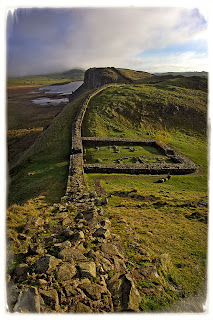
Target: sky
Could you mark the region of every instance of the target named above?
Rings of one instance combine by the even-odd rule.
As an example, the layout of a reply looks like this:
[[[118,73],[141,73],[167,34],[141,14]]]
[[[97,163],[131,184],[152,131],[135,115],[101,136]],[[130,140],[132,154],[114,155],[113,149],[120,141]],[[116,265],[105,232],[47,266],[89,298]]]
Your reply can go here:
[[[186,71],[208,71],[207,24],[207,16],[197,8],[165,7],[120,7],[118,8],[38,8],[18,9],[8,12],[7,21],[7,68],[8,76],[20,76],[64,71],[77,67],[87,69],[91,67],[104,67],[111,66],[151,72]]]

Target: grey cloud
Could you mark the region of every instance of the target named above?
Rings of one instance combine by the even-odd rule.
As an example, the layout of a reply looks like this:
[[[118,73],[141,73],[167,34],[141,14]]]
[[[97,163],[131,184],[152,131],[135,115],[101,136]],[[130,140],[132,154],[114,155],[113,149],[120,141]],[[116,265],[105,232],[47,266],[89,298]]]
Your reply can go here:
[[[131,63],[137,55],[150,48],[162,48],[175,43],[187,41],[192,35],[198,33],[203,27],[199,21],[199,16],[190,14],[190,10],[179,8],[116,8],[94,9],[91,8],[87,9],[23,9],[16,12],[16,18],[13,19],[13,25],[11,25],[11,17],[8,18],[8,75],[22,75],[44,73],[65,70],[77,66],[86,68],[104,66],[131,67]]]

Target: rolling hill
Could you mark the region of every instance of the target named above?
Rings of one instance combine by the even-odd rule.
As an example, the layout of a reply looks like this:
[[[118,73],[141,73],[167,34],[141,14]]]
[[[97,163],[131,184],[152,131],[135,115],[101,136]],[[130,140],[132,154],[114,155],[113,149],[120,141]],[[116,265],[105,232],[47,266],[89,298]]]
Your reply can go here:
[[[34,273],[36,260],[44,254],[38,251],[33,257],[29,257],[28,240],[20,240],[20,233],[25,232],[29,216],[40,218],[46,221],[40,234],[33,238],[39,248],[48,248],[53,256],[57,257],[57,247],[52,244],[48,247],[57,232],[61,231],[65,224],[61,217],[66,214],[65,209],[58,213],[59,203],[65,192],[71,151],[72,132],[71,127],[78,109],[89,95],[98,87],[108,84],[114,84],[92,98],[88,105],[82,127],[82,136],[103,137],[111,137],[160,140],[177,149],[196,163],[199,169],[193,174],[172,176],[166,183],[156,183],[163,176],[89,173],[86,178],[90,192],[95,193],[100,197],[106,197],[108,202],[103,208],[103,216],[110,220],[112,231],[118,236],[114,238],[115,243],[120,242],[125,254],[127,267],[135,281],[137,289],[141,296],[140,311],[144,312],[169,311],[201,312],[206,293],[207,218],[208,217],[207,190],[207,79],[200,77],[186,77],[170,75],[160,76],[136,71],[111,67],[109,68],[93,68],[86,71],[83,85],[77,90],[72,99],[52,121],[47,129],[40,134],[32,146],[24,152],[10,170],[8,221],[9,253],[15,253],[8,264],[9,275],[13,275],[16,265],[27,262]],[[66,308],[63,300],[64,284],[56,281],[50,285],[59,295],[62,307]],[[105,160],[109,157],[110,148],[101,150],[96,147],[85,150],[92,156],[98,151]],[[71,203],[72,208],[68,213],[74,221],[78,213],[78,207]],[[99,250],[101,245],[92,243],[89,239],[87,244],[89,249]],[[26,281],[26,285],[34,285],[32,271]],[[106,273],[109,281],[114,277],[116,272],[111,270]],[[145,155],[151,159],[155,151],[147,149]],[[96,277],[90,280],[95,285],[101,286]],[[133,151],[124,148],[125,155]],[[37,288],[42,291],[41,280]],[[59,241],[65,240],[63,233]],[[18,286],[22,287],[22,282],[18,280]],[[70,295],[75,298],[76,291]]]

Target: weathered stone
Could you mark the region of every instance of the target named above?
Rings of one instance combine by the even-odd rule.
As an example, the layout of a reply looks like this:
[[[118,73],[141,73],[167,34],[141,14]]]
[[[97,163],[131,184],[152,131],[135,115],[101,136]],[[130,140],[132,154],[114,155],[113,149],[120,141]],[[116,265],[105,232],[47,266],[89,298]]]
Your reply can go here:
[[[112,244],[110,243],[105,243],[107,244],[102,244],[101,249],[103,252],[112,256],[116,255],[122,258],[124,258],[123,254],[119,252],[118,248]]]
[[[114,267],[116,272],[118,272],[122,273],[126,270],[126,266],[123,260],[119,259],[116,255],[113,259],[114,261]]]
[[[38,273],[48,273],[48,274],[52,272],[58,264],[62,262],[62,261],[58,259],[53,256],[49,255],[44,255],[37,260],[36,264],[36,268]]]
[[[69,239],[73,236],[74,232],[71,230],[64,230],[61,234],[61,235],[67,237],[65,238]]]
[[[90,192],[90,196],[91,198],[96,197],[97,197],[97,193],[95,192]]]
[[[38,285],[46,285],[47,283],[47,281],[43,279],[37,279],[36,282]]]
[[[106,292],[105,288],[100,285],[91,283],[92,284],[85,284],[79,285],[80,289],[82,289],[89,298],[93,300],[100,300],[101,298],[101,294],[105,292]]]
[[[93,234],[94,237],[101,237],[105,239],[109,237],[110,236],[110,232],[109,230],[102,227],[100,227],[100,228],[96,230]]]
[[[61,243],[58,243],[54,244],[54,247],[59,248],[61,250],[65,248],[67,248],[71,247],[71,244],[69,240],[67,240]]]
[[[84,304],[80,302],[76,305],[77,304],[73,304],[71,307],[70,305],[69,312],[82,313],[91,313],[92,311],[89,307]]]
[[[13,281],[12,281],[8,283],[7,290],[7,301],[9,309],[10,311],[11,309],[11,308],[17,301],[19,295],[19,291],[17,286],[15,285]]]
[[[29,245],[28,252],[29,255],[43,254],[47,251],[45,249],[38,245],[31,245],[33,244]]]
[[[85,254],[87,250],[86,249],[84,246],[84,242],[82,242],[75,248],[78,250],[83,254]]]
[[[66,263],[66,262],[61,265],[56,273],[56,277],[59,282],[66,281],[72,279],[74,275],[75,275],[77,270],[76,269],[74,265],[70,263]]]
[[[67,211],[65,212],[58,212],[57,214],[57,218],[64,219],[68,217],[68,212]]]
[[[53,309],[57,311],[58,311],[59,307],[59,300],[57,292],[55,289],[50,289],[52,290],[43,291],[45,290],[40,290],[39,292],[41,295],[44,301],[44,303],[51,307]]]
[[[120,278],[120,274],[116,274],[107,282],[108,288],[111,294],[113,301],[114,310],[117,311],[122,311],[122,279]]]
[[[68,261],[72,262],[73,260],[76,261],[86,261],[87,259],[79,250],[71,248],[66,248],[62,250],[61,250],[58,255],[58,257],[66,261]]]
[[[134,284],[134,283],[130,276],[126,274],[121,275],[117,272],[108,282],[108,287],[112,295],[114,308],[116,312],[123,311],[134,311],[138,312],[139,310],[139,306],[141,299],[140,295]]]
[[[73,242],[79,241],[84,239],[84,233],[81,231],[74,233],[71,239],[69,240]]]
[[[77,221],[83,219],[84,219],[84,215],[82,213],[78,213],[75,218],[74,220]]]
[[[96,258],[96,255],[93,249],[91,249],[86,255],[85,253],[86,257],[94,259]]]
[[[28,312],[35,312],[39,313],[40,311],[40,301],[37,289],[33,287],[31,287],[19,295],[18,301],[15,306],[13,310],[15,312],[23,312],[21,313]]]
[[[57,241],[57,237],[56,239],[57,235],[54,234],[48,237],[46,237],[42,240],[44,240],[45,244],[51,244],[56,242]]]
[[[30,218],[29,218],[27,222],[25,227],[25,231],[30,232],[32,229],[37,228],[44,225],[44,219],[39,217],[40,218],[32,217]]]
[[[84,225],[83,222],[81,222],[77,224],[76,228],[81,229],[82,229]]]
[[[73,285],[66,285],[64,286],[64,290],[65,292],[67,297],[74,296],[76,296],[76,292],[77,293],[75,289],[74,287],[73,289]]]
[[[103,198],[102,200],[101,198],[100,205],[107,205],[108,203],[108,199],[107,198]]]
[[[109,219],[105,218],[105,219],[100,221],[100,225],[105,228],[109,228],[111,225],[111,223]]]
[[[28,271],[29,267],[27,264],[23,263],[24,264],[20,264],[15,268],[14,272],[17,277],[22,277],[20,276],[26,275],[27,271]]]
[[[126,294],[125,299],[123,298],[124,307],[126,310],[133,311],[139,311],[139,305],[141,301],[141,297],[132,279],[129,275],[126,274],[123,283],[123,290]]]
[[[93,262],[82,262],[80,263],[79,264],[79,269],[82,277],[94,277],[95,279],[96,275],[96,264]]]
[[[69,218],[65,218],[62,220],[62,224],[63,226],[72,225],[72,220]]]
[[[108,272],[112,270],[113,268],[114,270],[114,267],[110,262],[109,260],[103,257],[100,257],[100,260],[103,268],[105,272]]]

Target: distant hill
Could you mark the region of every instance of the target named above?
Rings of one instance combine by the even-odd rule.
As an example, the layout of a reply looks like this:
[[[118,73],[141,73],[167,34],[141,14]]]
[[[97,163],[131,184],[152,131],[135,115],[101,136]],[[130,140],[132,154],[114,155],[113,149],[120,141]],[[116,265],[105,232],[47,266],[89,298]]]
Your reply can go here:
[[[173,76],[181,75],[186,77],[197,76],[201,76],[208,77],[208,72],[204,71],[200,72],[195,71],[193,72],[174,72],[158,73],[153,73],[156,75],[175,75]]]
[[[58,78],[64,78],[74,80],[83,80],[84,78],[85,71],[84,69],[76,68],[75,69],[71,69],[60,73],[56,73],[46,74],[45,76],[49,77]]]
[[[7,84],[9,87],[18,86],[39,85],[45,86],[53,84],[67,83],[73,81],[83,81],[84,79],[85,69],[76,68],[66,71],[65,71],[58,73],[53,73],[38,75],[32,75],[21,77],[8,78],[7,80]]]
[[[76,78],[81,79],[83,80],[85,72],[85,70],[84,69],[80,69],[76,68],[77,69],[73,69],[66,71],[62,72],[62,76],[63,75],[67,77],[70,77],[72,79]]]

